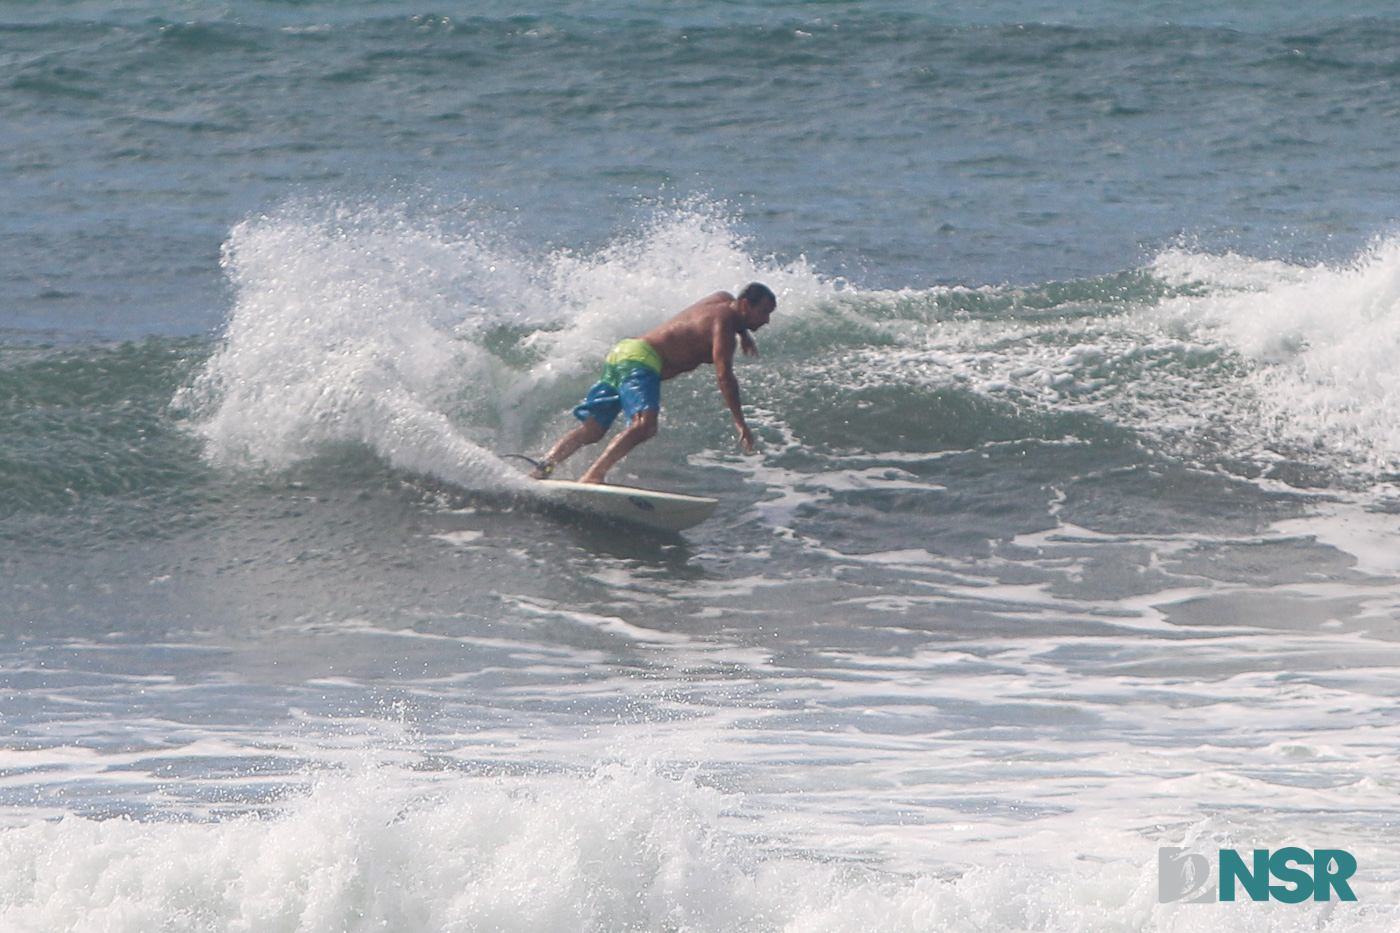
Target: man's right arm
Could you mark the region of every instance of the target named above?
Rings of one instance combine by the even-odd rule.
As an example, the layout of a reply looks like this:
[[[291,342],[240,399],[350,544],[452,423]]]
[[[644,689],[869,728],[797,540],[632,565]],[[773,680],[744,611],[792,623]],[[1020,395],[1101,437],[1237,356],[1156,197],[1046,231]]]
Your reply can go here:
[[[735,337],[724,316],[716,316],[713,337],[712,355],[719,390],[732,416],[745,452],[752,452],[754,448],[754,437],[744,418],[738,381],[733,370],[733,358],[735,347]]]

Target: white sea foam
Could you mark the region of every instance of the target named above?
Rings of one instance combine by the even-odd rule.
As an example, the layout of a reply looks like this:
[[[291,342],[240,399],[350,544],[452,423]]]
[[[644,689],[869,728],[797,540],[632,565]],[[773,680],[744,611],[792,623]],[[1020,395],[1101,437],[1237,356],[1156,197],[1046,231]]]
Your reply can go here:
[[[1400,523],[1394,513],[1369,511],[1362,503],[1338,501],[1318,505],[1313,515],[1275,523],[1272,530],[1280,534],[1311,537],[1324,544],[1332,546],[1356,559],[1355,568],[1360,572],[1387,577],[1400,576]]]
[[[1052,596],[1037,585],[970,585],[925,587],[928,605],[960,600],[979,616],[1055,615],[1071,625],[1094,608],[1138,608],[1167,638],[1139,626],[1067,638],[1053,631],[895,642],[885,632],[922,623],[920,602],[878,607],[847,599],[839,640],[808,641],[800,620],[767,614],[772,625],[799,629],[775,641],[745,632],[655,632],[622,616],[531,597],[510,597],[494,642],[472,638],[474,662],[451,673],[395,677],[393,708],[377,702],[379,674],[322,676],[298,688],[302,702],[331,691],[345,698],[329,707],[214,729],[181,721],[191,709],[213,708],[219,684],[131,682],[117,676],[98,694],[89,678],[44,686],[45,703],[70,711],[60,725],[45,724],[46,743],[14,743],[0,754],[0,792],[33,808],[11,807],[0,834],[0,930],[116,931],[173,928],[214,931],[523,930],[994,931],[1392,930],[1400,895],[1392,830],[1395,645],[1359,632],[1295,629],[1165,625],[1163,603],[1212,595],[1212,587],[1090,602]],[[1170,905],[1156,903],[1158,845],[1216,848],[1341,847],[1358,857],[1357,903]],[[746,609],[778,578],[770,572],[757,579],[686,583],[669,598]],[[108,711],[138,709],[159,686],[178,700],[172,721],[130,716],[104,749],[67,747],[114,729]],[[448,642],[453,639],[348,618],[341,631]],[[1034,539],[1044,550],[1104,543],[1070,531]],[[924,565],[923,554],[871,554],[876,566]],[[591,635],[580,649],[538,636],[544,628]],[[599,581],[611,587],[637,585],[618,568]],[[1269,598],[1279,587],[1249,587],[1245,595]],[[144,820],[76,816],[134,812]]]
[[[640,930],[863,933],[867,931],[1096,931],[1201,929],[1379,931],[1389,922],[1391,882],[1355,881],[1370,904],[1251,904],[1186,908],[1156,903],[1156,841],[1125,829],[1118,809],[1133,802],[1114,795],[1086,814],[1022,823],[1013,812],[989,821],[989,808],[936,827],[882,825],[899,800],[874,773],[866,796],[879,815],[875,825],[826,791],[826,828],[786,820],[801,833],[798,848],[756,834],[744,818],[745,798],[704,786],[691,775],[667,776],[648,764],[608,763],[581,772],[522,776],[402,771],[385,764],[318,778],[276,817],[190,823],[66,818],[0,830],[0,927],[20,933],[144,933],[155,928],[245,933],[324,933],[392,929],[404,933],[491,930],[535,932]],[[1160,793],[1187,798],[1278,797],[1278,788],[1220,772],[1160,783]],[[925,869],[892,871],[867,857],[894,839],[921,841]],[[1207,819],[1162,835],[1165,842],[1233,842],[1226,822]],[[1151,770],[1160,764],[1100,757],[1089,749],[1088,767]],[[810,782],[830,769],[815,759],[804,767]],[[1336,805],[1335,792],[1318,792],[1312,805]],[[878,767],[888,767],[892,750],[873,754]],[[1063,793],[1082,793],[1082,781],[1065,781]],[[995,809],[995,794],[977,793],[984,807]],[[780,829],[785,819],[778,810],[766,829]],[[1035,782],[1049,792],[1049,774]]]
[[[1300,266],[1235,256],[1211,256],[1179,251],[1167,251],[1153,264],[1153,271],[1171,283],[1204,285],[1206,294],[1164,302],[1158,313],[1192,327],[1201,338],[1220,342],[1257,364],[1249,378],[1251,391],[1258,398],[1263,425],[1274,437],[1300,445],[1323,446],[1375,467],[1392,470],[1400,461],[1400,368],[1394,363],[1400,352],[1400,238],[1381,241],[1349,264]]]
[[[924,319],[918,315],[868,320],[887,340],[810,359],[811,376],[853,390],[894,383],[955,387],[1022,407],[1093,414],[1189,456],[1196,449],[1267,463],[1291,456],[1335,471],[1371,473],[1400,468],[1400,304],[1400,237],[1381,241],[1350,263],[1308,265],[1172,249],[1157,256],[1144,271],[1173,291],[1165,297],[1135,298],[1088,315],[1074,302],[1063,306],[1073,314]],[[844,313],[861,318],[873,301],[877,316],[907,304],[922,308],[947,297],[946,288],[921,292],[853,293],[833,299],[851,303]],[[1008,289],[980,289],[987,301],[1007,300]]]

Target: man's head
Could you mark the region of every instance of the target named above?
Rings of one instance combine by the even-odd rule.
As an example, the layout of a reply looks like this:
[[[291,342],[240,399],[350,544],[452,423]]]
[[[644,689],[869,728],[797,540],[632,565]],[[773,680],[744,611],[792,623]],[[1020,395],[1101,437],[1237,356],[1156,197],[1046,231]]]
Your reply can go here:
[[[738,297],[739,307],[745,321],[746,329],[756,329],[767,323],[776,307],[776,296],[768,287],[760,283],[754,282],[745,287]]]

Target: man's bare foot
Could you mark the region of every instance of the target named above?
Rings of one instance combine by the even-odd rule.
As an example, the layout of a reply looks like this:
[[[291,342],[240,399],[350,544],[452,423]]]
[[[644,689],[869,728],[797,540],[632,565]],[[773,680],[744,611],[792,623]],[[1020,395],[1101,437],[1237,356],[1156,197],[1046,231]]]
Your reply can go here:
[[[536,467],[530,474],[531,478],[539,480],[548,479],[556,465],[553,461],[546,459],[539,462]]]

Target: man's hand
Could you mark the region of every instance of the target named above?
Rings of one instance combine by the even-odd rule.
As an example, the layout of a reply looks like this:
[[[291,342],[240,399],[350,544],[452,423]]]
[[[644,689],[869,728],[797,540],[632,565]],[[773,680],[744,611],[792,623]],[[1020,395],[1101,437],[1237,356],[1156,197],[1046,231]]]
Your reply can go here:
[[[740,443],[746,453],[752,453],[755,448],[755,437],[751,429],[745,424],[740,427]]]
[[[760,355],[755,342],[747,331],[740,331],[738,335],[741,349],[744,356],[756,357]]]

